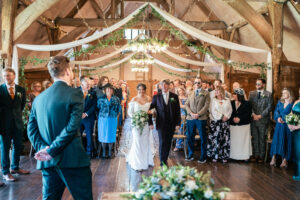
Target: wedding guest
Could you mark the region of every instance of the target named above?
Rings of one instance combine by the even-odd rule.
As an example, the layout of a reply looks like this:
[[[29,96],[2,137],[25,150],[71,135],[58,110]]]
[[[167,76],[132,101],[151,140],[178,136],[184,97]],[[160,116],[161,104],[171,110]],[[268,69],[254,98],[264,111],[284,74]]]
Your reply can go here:
[[[107,76],[102,76],[99,81],[96,90],[95,88],[97,98],[99,98],[104,95],[104,93],[103,86],[107,84],[108,82],[109,84],[109,80]]]
[[[214,82],[213,87],[214,85],[214,91],[213,89],[210,93],[210,98],[213,99],[216,95],[215,96],[215,91],[216,87],[220,86],[221,88],[222,84],[222,80],[218,79],[217,78]]]
[[[238,82],[234,82],[232,88],[233,86],[233,91],[236,89],[242,88],[240,84]],[[245,90],[244,93],[244,99],[247,100],[247,96]],[[233,97],[232,100],[234,100]]]
[[[84,132],[85,130],[87,143],[86,147],[86,151],[89,157],[92,158],[93,156],[93,148],[94,150],[93,143],[93,137],[94,125],[96,117],[96,113],[97,99],[95,92],[91,90],[91,86],[88,78],[84,76],[83,75],[80,79],[81,83],[81,87],[78,88],[83,92],[84,104],[84,109],[82,114],[82,118],[80,127],[81,135],[83,134],[83,130]]]
[[[206,90],[207,92],[208,90],[207,81],[203,81],[202,84],[202,89]]]
[[[95,75],[92,77],[93,79],[94,84],[93,82],[93,88],[96,89],[99,81],[99,76],[97,75]]]
[[[115,78],[111,78],[110,81],[110,83],[113,85],[114,89],[114,93],[113,91],[114,96],[118,97],[120,102],[121,103],[123,100],[122,89],[119,85],[117,80]],[[120,115],[118,117],[118,128],[121,129],[122,129],[122,125],[123,121],[122,122],[123,116],[121,110],[122,112],[122,105],[120,104]]]
[[[42,82],[43,89],[45,90],[52,86],[52,82],[48,80],[46,80]]]
[[[41,93],[42,89],[42,86],[40,82],[36,81],[32,83],[31,88],[32,92],[30,94],[29,92],[28,98],[29,104],[28,102],[29,108],[31,111],[32,104],[36,96],[37,96]]]
[[[226,98],[231,99],[231,93],[228,92],[227,89],[228,88],[226,84],[224,83],[222,83],[222,87],[224,88],[225,92],[225,96]]]
[[[175,89],[174,82],[172,80],[170,83],[170,92],[175,93]]]
[[[293,145],[292,143],[293,154],[295,165],[295,170],[293,178],[296,181],[300,181],[300,124],[296,125],[298,126],[290,125],[288,125],[292,133],[292,137]],[[294,104],[292,109],[292,113],[300,117],[300,87],[299,90],[299,98]]]
[[[266,82],[264,79],[257,79],[256,84],[256,89],[258,90],[252,91],[250,92],[249,99],[250,104],[251,102],[252,112],[252,117],[251,130],[253,150],[253,156],[250,160],[253,162],[257,161],[257,162],[261,163],[263,162],[263,158],[265,155],[266,136],[269,123],[270,119],[270,114],[272,107],[272,101],[273,101],[271,93],[265,90],[265,86]]]
[[[49,73],[54,80],[54,85],[42,93],[36,98],[33,104],[28,125],[28,136],[37,153],[34,155],[37,162],[37,169],[42,170],[43,199],[53,199],[57,200],[62,198],[66,186],[74,199],[89,200],[93,199],[92,190],[92,174],[90,168],[90,161],[83,149],[79,135],[79,129],[83,108],[83,94],[79,89],[75,89],[71,87],[73,76],[72,68],[69,64],[69,59],[64,56],[56,56],[49,61],[48,66]]]
[[[121,86],[122,92],[122,100],[123,98],[121,105],[122,103],[122,112],[123,120],[125,120],[126,116],[127,111],[126,113],[128,102],[128,95],[127,90],[128,92],[127,87],[127,86],[124,82]]]
[[[118,123],[118,116],[120,112],[120,102],[119,98],[113,95],[114,89],[114,87],[109,83],[107,83],[107,84],[103,86],[104,91],[104,95],[99,97],[97,102],[97,106],[99,110],[98,119],[98,139],[100,143],[101,141],[102,147],[102,157],[105,158],[106,156],[106,148],[108,147],[109,151],[108,152],[108,158],[110,158],[112,154],[111,154],[113,143],[117,142],[116,141],[116,134]]]
[[[186,107],[185,102],[186,104],[187,98],[187,97],[185,93],[185,89],[183,87],[179,87],[178,90],[179,97],[178,95],[180,105],[181,121],[180,133],[185,135],[184,128],[187,114]],[[178,151],[183,148],[183,140],[181,139],[177,139],[176,143],[176,147],[174,149],[175,152]]]
[[[213,162],[217,162],[217,160],[221,160],[225,164],[230,155],[230,131],[229,120],[232,114],[232,110],[231,103],[229,99],[225,97],[225,90],[220,86],[216,86],[215,91],[215,97],[213,97],[210,106],[210,132],[208,136],[207,155],[209,157],[211,157]]]
[[[187,115],[187,133],[188,153],[188,157],[185,159],[188,161],[192,161],[194,158],[194,149],[195,137],[195,133],[194,129],[197,128],[201,139],[201,155],[199,160],[197,162],[201,164],[206,162],[207,137],[206,130],[205,131],[206,126],[208,110],[210,102],[210,98],[209,93],[201,88],[201,79],[202,78],[198,77],[195,80],[195,91],[193,92],[189,95],[185,105],[186,105]]]
[[[186,88],[185,86],[186,90],[186,95],[188,96],[192,93],[193,89],[193,82],[191,80],[187,80],[186,83]]]
[[[276,122],[273,138],[271,146],[270,155],[272,159],[270,163],[271,167],[276,165],[276,159],[275,155],[280,155],[282,158],[282,162],[280,166],[281,167],[287,167],[288,163],[286,162],[291,159],[292,145],[292,136],[290,131],[286,123],[285,117],[292,111],[293,103],[294,98],[291,90],[285,87],[282,91],[282,95],[280,100],[278,102],[274,112],[274,119]]]
[[[233,93],[233,101],[231,101],[232,111],[230,122],[230,158],[236,160],[243,160],[248,161],[252,154],[251,135],[251,127],[250,129],[251,117],[252,111],[250,103],[244,99],[244,90],[240,88],[236,88]]]
[[[208,81],[208,90],[209,92],[213,91],[213,87],[211,83],[211,82]]]
[[[1,158],[1,162],[3,179],[7,181],[16,181],[16,178],[11,174],[29,174],[30,172],[19,167],[20,158],[20,154],[22,149],[23,133],[24,126],[22,118],[22,113],[25,106],[26,100],[26,93],[24,88],[16,84],[15,81],[16,76],[15,71],[11,68],[5,68],[2,72],[5,83],[0,86],[0,107],[2,111],[3,118],[2,119],[2,135],[0,135]],[[13,147],[11,157],[9,152],[12,146]]]
[[[153,96],[158,94],[161,93],[161,83],[160,82],[156,84],[155,87],[154,91],[153,92]]]
[[[175,81],[174,79],[174,84],[175,94],[179,95],[178,90],[180,86],[181,88],[181,80],[180,79],[176,79]]]

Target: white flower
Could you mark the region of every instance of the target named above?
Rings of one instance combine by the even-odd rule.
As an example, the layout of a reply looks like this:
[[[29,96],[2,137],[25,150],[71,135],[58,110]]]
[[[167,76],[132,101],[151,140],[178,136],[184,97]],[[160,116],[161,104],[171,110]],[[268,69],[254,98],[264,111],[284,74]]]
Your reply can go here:
[[[213,191],[209,189],[205,191],[204,196],[204,197],[208,199],[212,197],[213,195]]]
[[[175,197],[176,195],[176,193],[172,191],[168,191],[167,193],[166,191],[166,195],[170,196],[171,197]]]
[[[185,182],[186,189],[191,191],[199,188],[197,187],[199,186],[197,186],[195,181],[193,180],[189,180]]]
[[[139,189],[136,193],[135,195],[137,198],[141,198],[142,196],[143,195],[147,192],[143,189]]]
[[[220,198],[223,199],[225,198],[226,194],[225,192],[220,192],[219,195]]]

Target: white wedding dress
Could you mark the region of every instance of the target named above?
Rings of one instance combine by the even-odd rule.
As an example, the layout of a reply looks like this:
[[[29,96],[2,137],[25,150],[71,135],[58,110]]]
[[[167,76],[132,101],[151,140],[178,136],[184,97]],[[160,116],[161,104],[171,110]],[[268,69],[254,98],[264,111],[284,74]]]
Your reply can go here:
[[[136,128],[132,126],[132,144],[128,154],[126,157],[126,160],[132,169],[137,170],[144,170],[148,169],[149,166],[154,166],[154,162],[153,158],[155,154],[153,138],[152,132],[149,128],[148,123],[144,126],[142,134],[140,134],[140,131],[136,129]],[[148,112],[151,103],[150,102],[143,105],[135,101],[133,101],[129,103],[129,105],[128,114],[131,119],[135,112],[142,110],[146,112]]]

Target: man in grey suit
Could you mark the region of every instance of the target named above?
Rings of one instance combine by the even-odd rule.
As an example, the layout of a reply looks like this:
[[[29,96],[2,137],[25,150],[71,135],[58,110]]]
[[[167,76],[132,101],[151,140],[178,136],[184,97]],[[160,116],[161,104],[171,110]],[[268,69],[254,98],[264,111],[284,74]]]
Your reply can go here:
[[[252,161],[256,161],[260,163],[264,162],[263,161],[263,157],[265,156],[265,152],[266,138],[267,130],[270,118],[270,114],[272,107],[272,94],[269,92],[265,90],[265,86],[266,82],[264,79],[257,79],[256,84],[256,86],[257,90],[253,91],[250,92],[249,99],[250,102],[252,107],[252,115],[251,132],[252,136],[253,156],[251,160]]]
[[[194,82],[195,86],[195,91],[192,92],[189,96],[185,105],[186,105],[187,114],[187,130],[188,152],[188,156],[186,159],[187,161],[191,161],[195,158],[193,156],[194,152],[195,132],[195,128],[197,128],[198,129],[201,141],[201,156],[199,160],[198,159],[198,163],[205,163],[206,161],[207,138],[206,132],[205,130],[207,121],[209,104],[210,104],[210,96],[209,92],[201,88],[202,86],[201,79],[197,77]]]

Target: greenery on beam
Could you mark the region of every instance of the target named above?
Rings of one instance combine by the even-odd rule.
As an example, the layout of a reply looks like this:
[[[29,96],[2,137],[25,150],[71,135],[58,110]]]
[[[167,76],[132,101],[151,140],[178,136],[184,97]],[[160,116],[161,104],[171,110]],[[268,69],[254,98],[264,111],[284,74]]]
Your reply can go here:
[[[259,63],[251,64],[243,62],[237,62],[218,57],[218,56],[215,55],[210,51],[206,48],[205,48],[201,45],[199,46],[189,41],[184,34],[180,31],[171,26],[156,10],[152,8],[152,14],[159,19],[162,25],[163,26],[169,29],[170,33],[175,36],[179,39],[183,41],[185,45],[192,47],[204,54],[204,55],[207,54],[211,56],[211,58],[218,62],[224,63],[225,64],[236,69],[241,69],[258,68],[261,70],[261,74],[264,74],[267,68],[271,67],[264,63]]]

